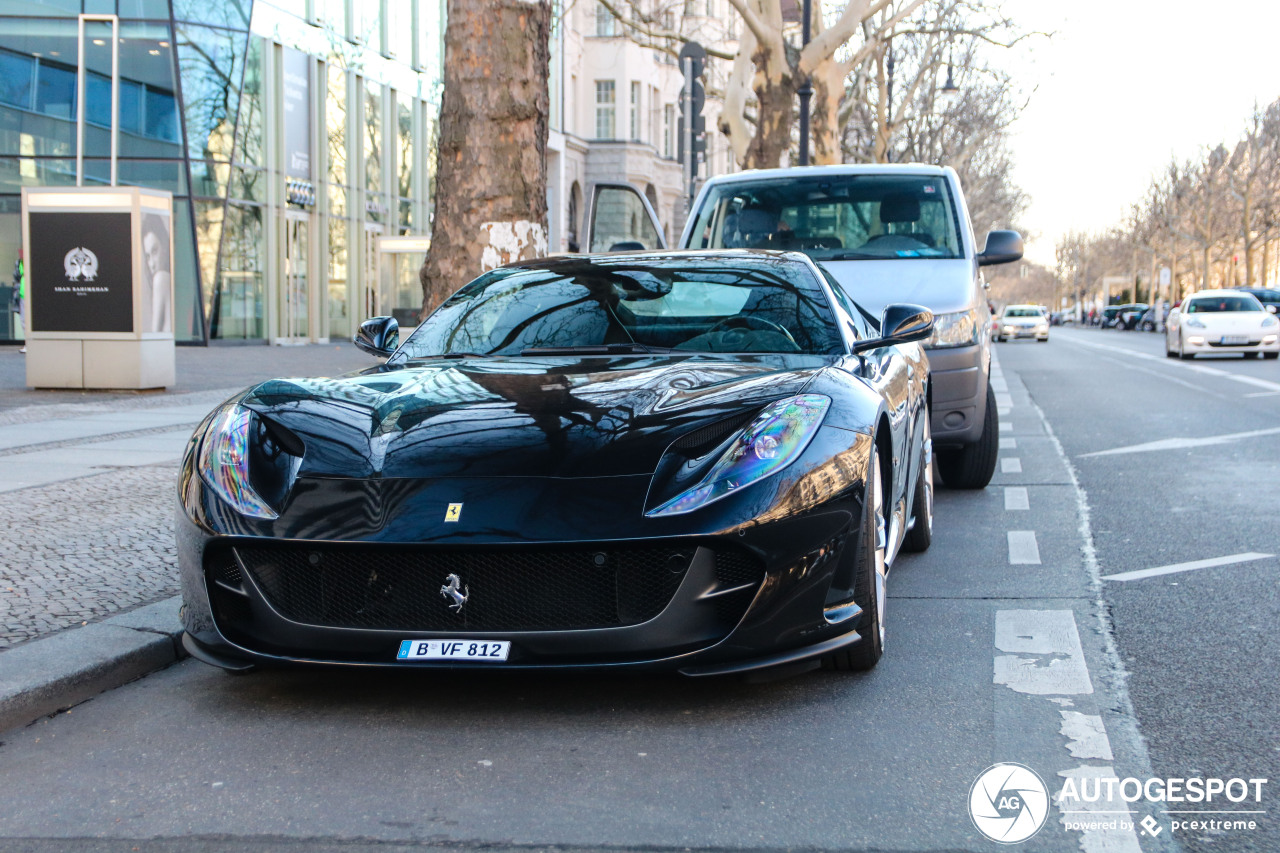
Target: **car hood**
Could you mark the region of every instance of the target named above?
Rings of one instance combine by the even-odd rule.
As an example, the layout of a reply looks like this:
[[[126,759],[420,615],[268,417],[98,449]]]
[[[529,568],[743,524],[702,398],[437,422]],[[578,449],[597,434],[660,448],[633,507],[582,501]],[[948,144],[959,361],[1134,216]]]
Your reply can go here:
[[[293,432],[306,445],[299,475],[349,477],[462,477],[511,476],[596,477],[651,474],[670,442],[696,428],[732,417],[744,417],[767,402],[797,392],[832,359],[824,356],[662,356],[635,357],[526,357],[420,361],[397,367],[388,365],[339,378],[276,379],[254,387],[240,400],[244,406]]]
[[[973,261],[962,259],[905,258],[901,259],[825,261],[819,262],[840,284],[847,294],[869,313],[878,318],[889,303],[909,303],[923,305],[937,315],[965,311],[972,307],[977,297]]]

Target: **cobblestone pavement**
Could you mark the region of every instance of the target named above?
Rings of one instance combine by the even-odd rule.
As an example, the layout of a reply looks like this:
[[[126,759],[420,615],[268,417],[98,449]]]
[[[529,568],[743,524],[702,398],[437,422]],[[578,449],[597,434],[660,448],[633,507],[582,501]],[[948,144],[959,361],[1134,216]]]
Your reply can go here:
[[[0,347],[0,428],[26,424],[30,434],[0,450],[6,464],[50,458],[90,447],[104,448],[73,478],[5,491],[0,482],[0,653],[23,642],[166,598],[178,592],[173,526],[177,459],[157,465],[155,452],[143,463],[114,463],[132,451],[111,451],[122,440],[161,439],[194,426],[200,416],[193,414],[191,423],[152,426],[154,418],[102,418],[102,435],[62,440],[65,430],[43,429],[42,424],[97,415],[186,407],[210,409],[246,385],[275,376],[333,376],[378,364],[348,343],[297,347],[180,347],[177,352],[178,386],[166,392],[31,391],[25,388],[25,358],[12,347]]]
[[[178,587],[173,528],[175,470],[173,466],[150,466],[115,470],[89,477],[8,493],[0,505],[0,649],[43,635],[176,594]]]

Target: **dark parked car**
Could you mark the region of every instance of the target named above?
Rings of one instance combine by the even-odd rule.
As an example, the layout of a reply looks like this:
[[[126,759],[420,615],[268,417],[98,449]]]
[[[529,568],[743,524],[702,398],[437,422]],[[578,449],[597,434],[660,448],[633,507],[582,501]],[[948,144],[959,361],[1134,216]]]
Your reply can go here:
[[[1268,288],[1241,287],[1232,289],[1252,294],[1262,303],[1263,307],[1273,313],[1280,311],[1280,289]]]
[[[1121,306],[1117,305],[1104,307],[1099,317],[1098,324],[1100,328],[1111,328],[1115,326]]]
[[[898,552],[930,546],[933,507],[928,364],[921,343],[933,334],[933,315],[921,306],[892,304],[871,318],[803,254],[739,251],[578,256],[510,265],[486,273],[446,300],[401,344],[393,318],[364,322],[356,343],[387,363],[335,379],[272,379],[238,394],[210,414],[194,433],[181,468],[177,525],[186,649],[203,661],[234,670],[267,662],[432,668],[659,669],[711,676],[799,662],[842,669],[870,669],[883,652],[886,578]]]

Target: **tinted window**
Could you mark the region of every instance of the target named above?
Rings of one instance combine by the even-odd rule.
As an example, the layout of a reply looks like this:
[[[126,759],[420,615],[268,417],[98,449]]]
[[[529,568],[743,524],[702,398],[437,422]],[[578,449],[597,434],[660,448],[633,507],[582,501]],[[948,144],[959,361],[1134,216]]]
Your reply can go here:
[[[425,357],[457,352],[515,355],[532,348],[634,344],[696,352],[763,352],[832,354],[844,351],[827,298],[810,270],[793,262],[756,260],[748,266],[709,261],[653,262],[622,258],[616,261],[565,261],[543,266],[496,269],[464,287],[429,316],[403,346],[409,357]]]
[[[35,64],[33,60],[7,51],[0,51],[0,102],[23,109],[30,109],[32,74]]]
[[[829,175],[746,183],[726,183],[712,189],[698,215],[693,248],[761,248],[804,251],[816,260],[948,258],[961,258],[959,224],[947,185],[942,177],[910,175]]]
[[[1042,312],[1037,308],[1031,307],[1010,307],[1005,309],[1003,317],[1039,318],[1043,316]]]
[[[1263,311],[1261,304],[1253,296],[1220,296],[1218,297],[1202,297],[1190,301],[1186,308],[1186,313],[1250,312]]]

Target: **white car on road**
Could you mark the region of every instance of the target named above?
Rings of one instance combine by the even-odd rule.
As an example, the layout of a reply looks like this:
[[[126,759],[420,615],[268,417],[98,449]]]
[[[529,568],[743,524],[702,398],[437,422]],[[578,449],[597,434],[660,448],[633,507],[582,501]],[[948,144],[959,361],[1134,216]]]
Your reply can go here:
[[[1047,343],[1049,335],[1049,321],[1047,315],[1040,306],[1027,304],[1025,305],[1010,305],[1005,308],[994,329],[997,341],[1002,341],[1023,338],[1032,338]]]
[[[1242,353],[1248,358],[1264,357],[1272,360],[1280,356],[1280,320],[1266,310],[1255,296],[1247,292],[1232,290],[1209,290],[1195,292],[1169,313],[1166,329],[1166,356],[1188,359],[1202,353]]]

